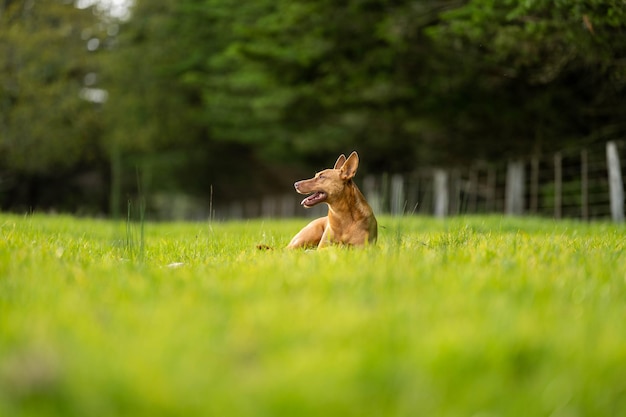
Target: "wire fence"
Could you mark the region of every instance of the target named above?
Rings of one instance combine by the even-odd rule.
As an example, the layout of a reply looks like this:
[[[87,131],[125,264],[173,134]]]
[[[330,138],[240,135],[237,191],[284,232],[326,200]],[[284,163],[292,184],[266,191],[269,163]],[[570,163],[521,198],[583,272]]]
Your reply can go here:
[[[562,151],[557,153],[497,162],[481,162],[465,167],[421,168],[409,173],[397,174],[370,175],[357,182],[376,214],[405,215],[425,215],[443,217],[467,214],[502,213],[512,215],[534,215],[558,219],[567,218],[587,220],[598,219],[624,220],[624,195],[622,167],[626,167],[626,143],[621,141],[595,145],[582,149]],[[302,197],[293,192],[282,195],[265,197],[261,200],[238,201],[215,207],[212,216],[217,219],[276,218],[303,216],[314,217],[326,214],[326,207],[322,205],[306,210],[301,208],[299,202]]]

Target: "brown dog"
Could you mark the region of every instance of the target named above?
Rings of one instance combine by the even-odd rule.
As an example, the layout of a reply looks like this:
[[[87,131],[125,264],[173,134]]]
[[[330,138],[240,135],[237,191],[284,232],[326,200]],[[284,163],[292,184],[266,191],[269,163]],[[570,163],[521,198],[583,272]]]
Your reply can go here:
[[[377,237],[377,222],[371,208],[358,188],[352,180],[356,173],[359,162],[358,154],[354,152],[347,158],[342,154],[337,160],[333,169],[327,169],[318,173],[311,179],[295,182],[294,187],[298,193],[308,195],[301,203],[305,208],[309,208],[320,203],[326,203],[328,207],[328,215],[313,221],[301,230],[289,243],[288,248],[296,248],[317,246],[319,248],[333,244],[362,245],[375,242]]]

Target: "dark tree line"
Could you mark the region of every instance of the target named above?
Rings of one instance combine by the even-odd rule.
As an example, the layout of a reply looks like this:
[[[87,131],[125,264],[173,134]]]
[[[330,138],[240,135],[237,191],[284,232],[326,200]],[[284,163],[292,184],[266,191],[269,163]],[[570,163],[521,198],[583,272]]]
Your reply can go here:
[[[26,1],[2,0],[0,6],[0,204],[3,209],[54,208],[71,211],[106,212],[140,187],[156,192],[177,192],[207,197],[211,189],[219,199],[253,197],[286,187],[303,172],[329,164],[338,153],[358,149],[367,171],[408,171],[419,165],[466,164],[478,159],[493,160],[619,138],[625,136],[626,10],[621,0],[502,0],[395,0],[281,0],[246,2],[231,0],[135,0],[130,19],[119,21],[94,5],[80,10],[73,1],[55,0]]]

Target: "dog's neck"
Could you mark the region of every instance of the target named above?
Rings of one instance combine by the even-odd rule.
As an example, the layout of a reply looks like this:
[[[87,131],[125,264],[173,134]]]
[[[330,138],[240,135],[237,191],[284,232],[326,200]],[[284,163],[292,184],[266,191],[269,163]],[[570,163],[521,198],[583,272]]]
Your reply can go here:
[[[371,209],[360,190],[352,180],[348,180],[345,185],[346,189],[342,198],[328,203],[328,216],[331,221],[339,221],[342,219],[349,219],[352,221],[358,220],[371,214]]]

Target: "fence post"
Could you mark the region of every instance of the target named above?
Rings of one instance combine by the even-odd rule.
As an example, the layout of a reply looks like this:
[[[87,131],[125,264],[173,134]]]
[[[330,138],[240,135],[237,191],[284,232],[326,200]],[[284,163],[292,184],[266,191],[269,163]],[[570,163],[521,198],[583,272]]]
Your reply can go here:
[[[265,218],[272,218],[275,216],[276,206],[276,201],[275,197],[269,196],[267,196],[262,199],[261,212],[261,216]]]
[[[554,182],[554,217],[557,219],[561,219],[562,215],[562,156],[560,152],[559,152],[554,155],[554,173],[555,177]]]
[[[536,155],[534,155],[531,160],[531,170],[530,193],[530,202],[529,211],[534,214],[538,213],[539,201],[539,157]]]
[[[405,207],[404,208],[405,203],[404,180],[403,176],[398,174],[394,174],[391,179],[391,214],[394,216],[398,216],[403,214]]]
[[[406,195],[407,205],[406,209],[408,214],[414,215],[418,207],[419,202],[420,188],[420,181],[418,173],[412,173],[408,178],[407,187],[406,185],[407,190]]]
[[[619,157],[616,142],[611,141],[606,144],[606,151],[609,185],[611,213],[613,221],[618,222],[624,222],[624,190]]]
[[[231,203],[226,217],[229,219],[240,219],[244,218],[244,210],[243,206],[240,201],[235,201]]]
[[[509,161],[507,166],[506,189],[505,211],[507,215],[522,215],[524,210],[524,165],[523,161],[518,160],[516,161]]]
[[[455,215],[460,214],[461,210],[461,203],[460,199],[461,189],[461,175],[458,169],[455,169],[450,172],[449,177],[449,188],[450,192],[449,197],[449,213]]]
[[[588,220],[589,216],[589,198],[588,185],[589,181],[588,174],[588,153],[586,149],[583,149],[580,156],[581,160],[581,218],[584,220]]]
[[[297,198],[293,195],[285,194],[287,195],[283,195],[280,201],[281,206],[280,207],[280,213],[281,217],[286,218],[290,218],[295,216],[295,209],[297,205]]]
[[[496,186],[497,188],[496,168],[492,167],[489,167],[487,173],[487,185],[488,193],[486,205],[486,210],[489,212],[495,212],[497,207],[496,200]]]
[[[478,167],[472,167],[469,171],[469,180],[465,192],[467,195],[468,202],[467,205],[467,212],[473,214],[477,213],[479,187],[478,180]]]
[[[365,178],[363,183],[365,195],[371,207],[375,214],[381,214],[381,202],[380,193],[377,187],[376,180],[375,176],[370,175]]]
[[[445,170],[441,169],[435,169],[433,174],[434,176],[434,213],[435,217],[443,218],[447,216],[448,212],[449,201],[448,194],[448,174]]]
[[[390,209],[390,203],[389,180],[389,176],[386,172],[382,174],[380,186],[381,194],[380,206],[381,212],[389,213]]]

